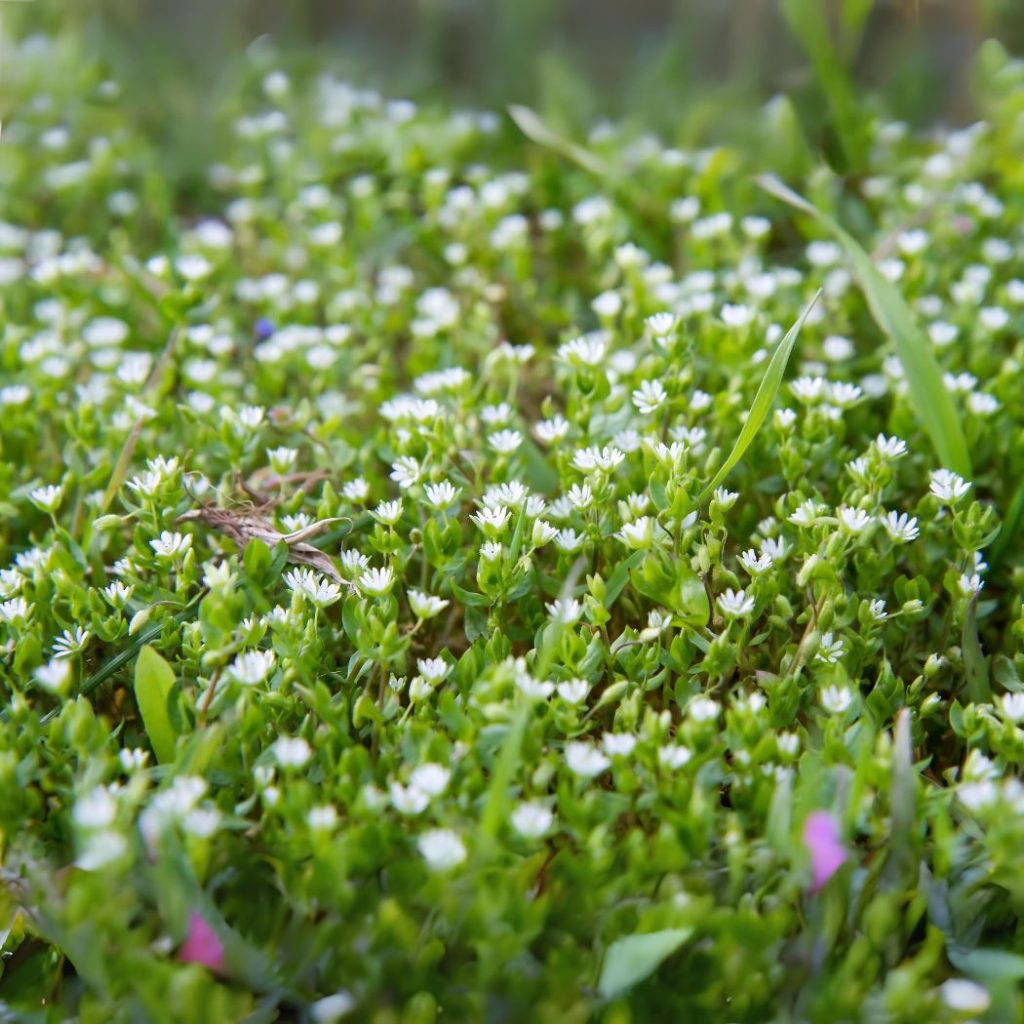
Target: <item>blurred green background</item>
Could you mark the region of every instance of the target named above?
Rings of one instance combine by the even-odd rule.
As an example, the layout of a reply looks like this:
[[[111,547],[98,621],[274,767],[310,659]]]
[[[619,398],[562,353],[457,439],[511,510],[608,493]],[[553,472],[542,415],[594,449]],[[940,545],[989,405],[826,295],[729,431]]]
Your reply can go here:
[[[125,100],[153,138],[175,152],[175,159],[201,160],[210,148],[219,97],[228,95],[253,48],[287,57],[293,67],[323,68],[397,96],[497,109],[512,101],[536,106],[557,123],[579,129],[601,118],[627,116],[683,145],[723,141],[751,132],[751,113],[773,95],[788,94],[804,121],[828,133],[844,89],[860,106],[866,96],[882,96],[888,112],[915,125],[967,123],[977,116],[971,81],[979,42],[994,36],[1013,54],[1024,53],[1024,0],[42,0],[20,3],[0,1],[0,16],[13,36],[39,29],[76,35],[83,59],[98,62],[126,85]],[[834,50],[823,57],[824,68],[840,64],[846,81],[829,97],[821,66],[793,31],[794,11],[826,25]]]

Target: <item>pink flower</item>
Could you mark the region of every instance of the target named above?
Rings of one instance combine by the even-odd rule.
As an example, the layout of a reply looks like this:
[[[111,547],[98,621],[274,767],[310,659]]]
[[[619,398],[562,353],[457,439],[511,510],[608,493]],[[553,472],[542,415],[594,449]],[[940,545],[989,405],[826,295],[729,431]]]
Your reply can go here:
[[[817,892],[845,862],[848,855],[840,840],[838,826],[835,820],[829,813],[822,811],[815,811],[808,818],[804,826],[803,839],[811,858],[813,877],[812,892]]]
[[[210,925],[201,914],[192,910],[189,920],[189,933],[178,953],[179,960],[186,963],[199,963],[214,971],[221,972],[224,968],[224,951],[222,943]]]

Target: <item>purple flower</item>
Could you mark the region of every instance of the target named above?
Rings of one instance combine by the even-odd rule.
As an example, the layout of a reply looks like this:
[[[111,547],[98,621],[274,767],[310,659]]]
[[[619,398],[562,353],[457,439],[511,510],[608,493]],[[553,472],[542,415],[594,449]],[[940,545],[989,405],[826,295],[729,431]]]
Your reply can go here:
[[[254,324],[254,334],[257,341],[266,341],[275,331],[275,326],[273,322],[267,318],[260,317]]]
[[[192,910],[189,920],[189,933],[178,953],[179,960],[186,963],[199,963],[214,971],[221,972],[224,968],[224,951],[222,943],[210,925],[201,914]]]
[[[832,815],[824,811],[815,811],[808,818],[803,829],[803,840],[810,854],[813,873],[812,892],[817,892],[845,862],[848,855],[840,840],[838,825]]]

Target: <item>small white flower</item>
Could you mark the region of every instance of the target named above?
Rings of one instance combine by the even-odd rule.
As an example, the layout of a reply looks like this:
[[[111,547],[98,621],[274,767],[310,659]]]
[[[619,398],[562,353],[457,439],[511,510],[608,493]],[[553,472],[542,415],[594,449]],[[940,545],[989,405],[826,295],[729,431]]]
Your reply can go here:
[[[694,697],[687,705],[686,712],[695,722],[702,723],[714,721],[718,718],[721,712],[721,708],[717,701],[711,698],[701,697]]]
[[[752,576],[756,576],[760,575],[769,569],[773,564],[773,559],[771,554],[763,552],[759,555],[754,549],[749,549],[741,554],[738,558],[740,565]]]
[[[451,774],[449,770],[440,764],[432,763],[426,763],[414,769],[410,777],[410,785],[431,797],[440,796],[448,786]]]
[[[868,605],[868,611],[872,618],[877,622],[883,621],[887,618],[886,603],[884,599],[873,599]]]
[[[838,662],[845,648],[845,643],[843,639],[834,637],[833,632],[826,632],[821,635],[819,646],[816,657],[821,661],[827,664],[834,664]]]
[[[542,547],[556,538],[558,534],[558,530],[549,523],[543,520],[539,519],[534,522],[532,530],[532,544],[536,547]]]
[[[30,499],[40,510],[52,514],[58,509],[63,497],[63,488],[59,485],[47,485],[34,490],[29,494]]]
[[[799,526],[810,526],[817,522],[818,518],[821,513],[816,502],[810,498],[799,505],[795,511],[788,517],[789,521]]]
[[[80,626],[76,626],[72,629],[65,629],[59,637],[53,641],[52,648],[56,658],[67,658],[82,651],[87,644],[91,634],[89,630],[85,630]]]
[[[11,624],[25,623],[31,614],[35,605],[30,604],[22,597],[14,597],[0,604],[0,619]]]
[[[575,598],[560,598],[548,604],[547,609],[552,620],[563,625],[574,625],[579,619],[583,609],[580,604]]]
[[[488,536],[494,537],[500,535],[507,528],[510,518],[510,511],[505,505],[498,505],[492,508],[485,508],[470,516],[473,522]]]
[[[943,503],[952,505],[965,495],[972,485],[955,473],[944,468],[931,472],[930,492]]]
[[[363,477],[358,477],[345,483],[342,488],[342,494],[348,500],[354,502],[361,502],[365,501],[369,494],[369,484]]]
[[[661,340],[665,339],[674,332],[678,323],[678,319],[672,312],[661,312],[648,316],[645,320],[645,324],[654,338]]]
[[[494,433],[488,436],[488,442],[493,449],[499,454],[507,455],[515,451],[521,446],[523,439],[522,434],[516,430],[506,429]]]
[[[940,997],[946,1006],[958,1013],[977,1015],[987,1011],[991,1003],[991,998],[987,989],[973,981],[962,978],[950,978],[939,987]]]
[[[575,530],[570,528],[560,529],[554,539],[555,545],[561,550],[568,553],[572,553],[578,550],[582,545],[585,538],[581,535],[577,534]]]
[[[573,465],[578,469],[584,472],[592,472],[596,470],[611,472],[625,460],[625,454],[618,449],[607,445],[602,450],[595,446],[577,451],[574,456]]]
[[[881,523],[892,540],[898,542],[909,542],[917,538],[919,534],[918,523],[916,517],[911,517],[906,513],[899,513],[893,509],[880,518]]]
[[[416,616],[421,619],[429,619],[435,617],[449,605],[450,601],[434,595],[430,595],[415,589],[410,589],[407,593],[410,606]]]
[[[423,812],[429,804],[430,798],[426,792],[413,786],[406,787],[396,782],[392,782],[389,787],[389,794],[392,805],[400,814],[409,815],[417,815]]]
[[[576,509],[582,511],[587,509],[593,502],[593,493],[589,485],[585,483],[581,485],[575,483],[570,489],[567,495],[569,501]]]
[[[980,575],[976,573],[970,575],[965,573],[961,575],[958,581],[958,587],[961,593],[967,597],[972,597],[978,594],[982,590],[984,583]]]
[[[449,672],[451,667],[446,660],[440,657],[420,659],[417,662],[417,667],[420,675],[430,683],[435,684],[444,679]]]
[[[602,332],[576,338],[561,345],[556,353],[556,359],[570,366],[578,368],[594,368],[600,366],[605,358],[608,343],[606,335]]]
[[[611,762],[598,748],[589,743],[578,741],[572,741],[565,746],[565,756],[566,764],[573,773],[584,778],[592,778],[604,772],[609,766]]]
[[[79,826],[86,829],[100,829],[109,827],[114,821],[117,813],[117,802],[106,787],[99,786],[75,801],[73,812],[74,821]]]
[[[730,588],[717,597],[717,606],[724,615],[731,618],[736,618],[745,616],[752,612],[755,604],[754,596],[748,596],[743,589],[734,591]]]
[[[375,568],[367,570],[361,574],[357,582],[359,587],[363,592],[372,596],[385,596],[393,586],[395,578],[393,569],[389,566],[379,569]]]
[[[307,741],[301,737],[285,737],[281,736],[275,741],[272,747],[276,760],[282,767],[291,768],[300,768],[308,762],[312,755],[312,751]]]
[[[852,693],[848,687],[837,685],[831,685],[824,688],[821,692],[820,697],[822,705],[830,714],[841,714],[849,708],[852,702]]]
[[[403,512],[403,503],[400,498],[395,500],[382,502],[373,510],[372,514],[377,521],[383,524],[392,526],[396,524],[401,517]]]
[[[274,471],[281,475],[287,474],[294,467],[298,454],[298,450],[291,448],[282,446],[272,449],[267,449],[266,454],[269,462]]]
[[[824,378],[818,377],[803,376],[792,381],[789,386],[794,396],[799,400],[807,404],[812,404],[818,402],[825,396],[826,382]]]
[[[766,537],[759,542],[759,548],[762,556],[769,556],[775,563],[786,557],[788,549],[784,538],[778,538]]]
[[[730,491],[725,488],[720,486],[713,493],[713,498],[716,504],[724,511],[728,511],[736,502],[740,493]]]
[[[437,871],[447,871],[461,864],[467,858],[467,850],[461,838],[453,831],[446,829],[433,829],[422,834],[417,841],[419,851],[431,869]]]
[[[797,413],[792,408],[783,408],[775,411],[773,419],[776,426],[780,431],[786,431],[790,429],[796,421]]]
[[[483,562],[491,562],[499,560],[502,556],[503,552],[502,544],[498,541],[489,541],[481,545],[480,552],[480,557]]]
[[[610,757],[627,757],[634,751],[637,741],[635,736],[625,733],[613,733],[607,732],[602,735],[601,744],[604,753]]]
[[[71,664],[65,659],[55,659],[35,669],[34,676],[36,681],[42,688],[55,695],[62,695],[66,690],[71,680]]]
[[[457,500],[460,492],[449,481],[445,480],[438,483],[425,485],[424,492],[427,500],[430,505],[439,510],[447,509]]]
[[[559,683],[556,688],[557,693],[560,698],[570,704],[578,704],[585,700],[589,692],[589,684],[584,680],[578,678]]]
[[[275,652],[271,650],[254,650],[238,654],[227,670],[229,677],[241,684],[250,686],[262,683],[269,675],[273,668],[275,661]]]
[[[657,411],[667,399],[667,393],[659,380],[644,380],[632,394],[632,402],[641,414],[650,415]]]
[[[865,510],[841,506],[837,511],[837,516],[842,527],[852,534],[859,534],[865,530],[871,522],[871,516]]]
[[[897,437],[888,437],[880,432],[877,436],[874,442],[876,449],[883,458],[892,459],[898,458],[904,456],[907,452],[907,446],[905,441]]]
[[[648,516],[642,516],[632,522],[624,523],[616,536],[625,544],[632,549],[637,550],[650,547],[653,542],[654,520]]]
[[[393,464],[390,478],[397,483],[401,489],[407,489],[417,483],[422,472],[420,464],[416,459],[409,456],[401,456]]]
[[[686,765],[692,758],[692,753],[690,749],[678,744],[668,744],[659,748],[657,757],[659,765],[671,770],[679,769]]]
[[[310,1010],[311,1018],[314,1024],[335,1024],[355,1009],[357,1005],[355,997],[348,991],[343,990],[322,998],[311,1005]]]
[[[550,419],[538,422],[534,428],[535,435],[544,443],[549,445],[564,438],[568,434],[570,427],[569,421],[559,413]]]
[[[323,577],[309,569],[302,567],[290,571],[284,575],[284,582],[293,593],[299,593],[311,602],[321,608],[326,608],[339,600],[341,595],[341,586],[327,580]]]
[[[160,537],[150,541],[150,545],[156,554],[158,558],[169,561],[181,556],[191,548],[192,542],[191,535],[168,531],[162,531]]]
[[[992,415],[999,410],[1000,404],[998,400],[993,396],[987,393],[981,392],[970,393],[967,399],[967,406],[972,413],[978,416],[984,417]]]
[[[533,839],[542,837],[550,830],[554,822],[554,815],[550,809],[539,803],[533,802],[524,802],[516,807],[511,816],[511,823],[514,829],[523,837]]]
[[[311,830],[321,832],[331,831],[336,827],[338,820],[338,813],[333,805],[318,805],[311,808],[307,814],[307,823]]]
[[[1024,720],[1024,693],[1018,692],[1013,693],[1008,693],[1001,696],[999,702],[1004,713],[1013,723],[1018,723]]]

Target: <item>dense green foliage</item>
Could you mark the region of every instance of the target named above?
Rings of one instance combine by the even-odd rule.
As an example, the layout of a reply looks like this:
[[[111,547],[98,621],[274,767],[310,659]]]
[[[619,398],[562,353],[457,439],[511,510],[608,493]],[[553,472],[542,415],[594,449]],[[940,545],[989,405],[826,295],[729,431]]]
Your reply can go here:
[[[62,43],[33,38],[15,50],[7,71],[17,110],[0,149],[0,791],[0,1007],[18,1021],[434,1020],[1015,1021],[1023,1014],[1024,813],[1023,487],[1024,69],[992,46],[979,58],[984,122],[928,137],[857,109],[868,172],[845,180],[812,158],[783,99],[760,115],[747,148],[683,149],[612,124],[570,141],[535,116],[423,109],[319,75],[285,75],[258,51],[222,122],[219,159],[203,181],[173,178],[123,111],[131,105]],[[782,174],[815,208],[786,206],[761,173]]]

